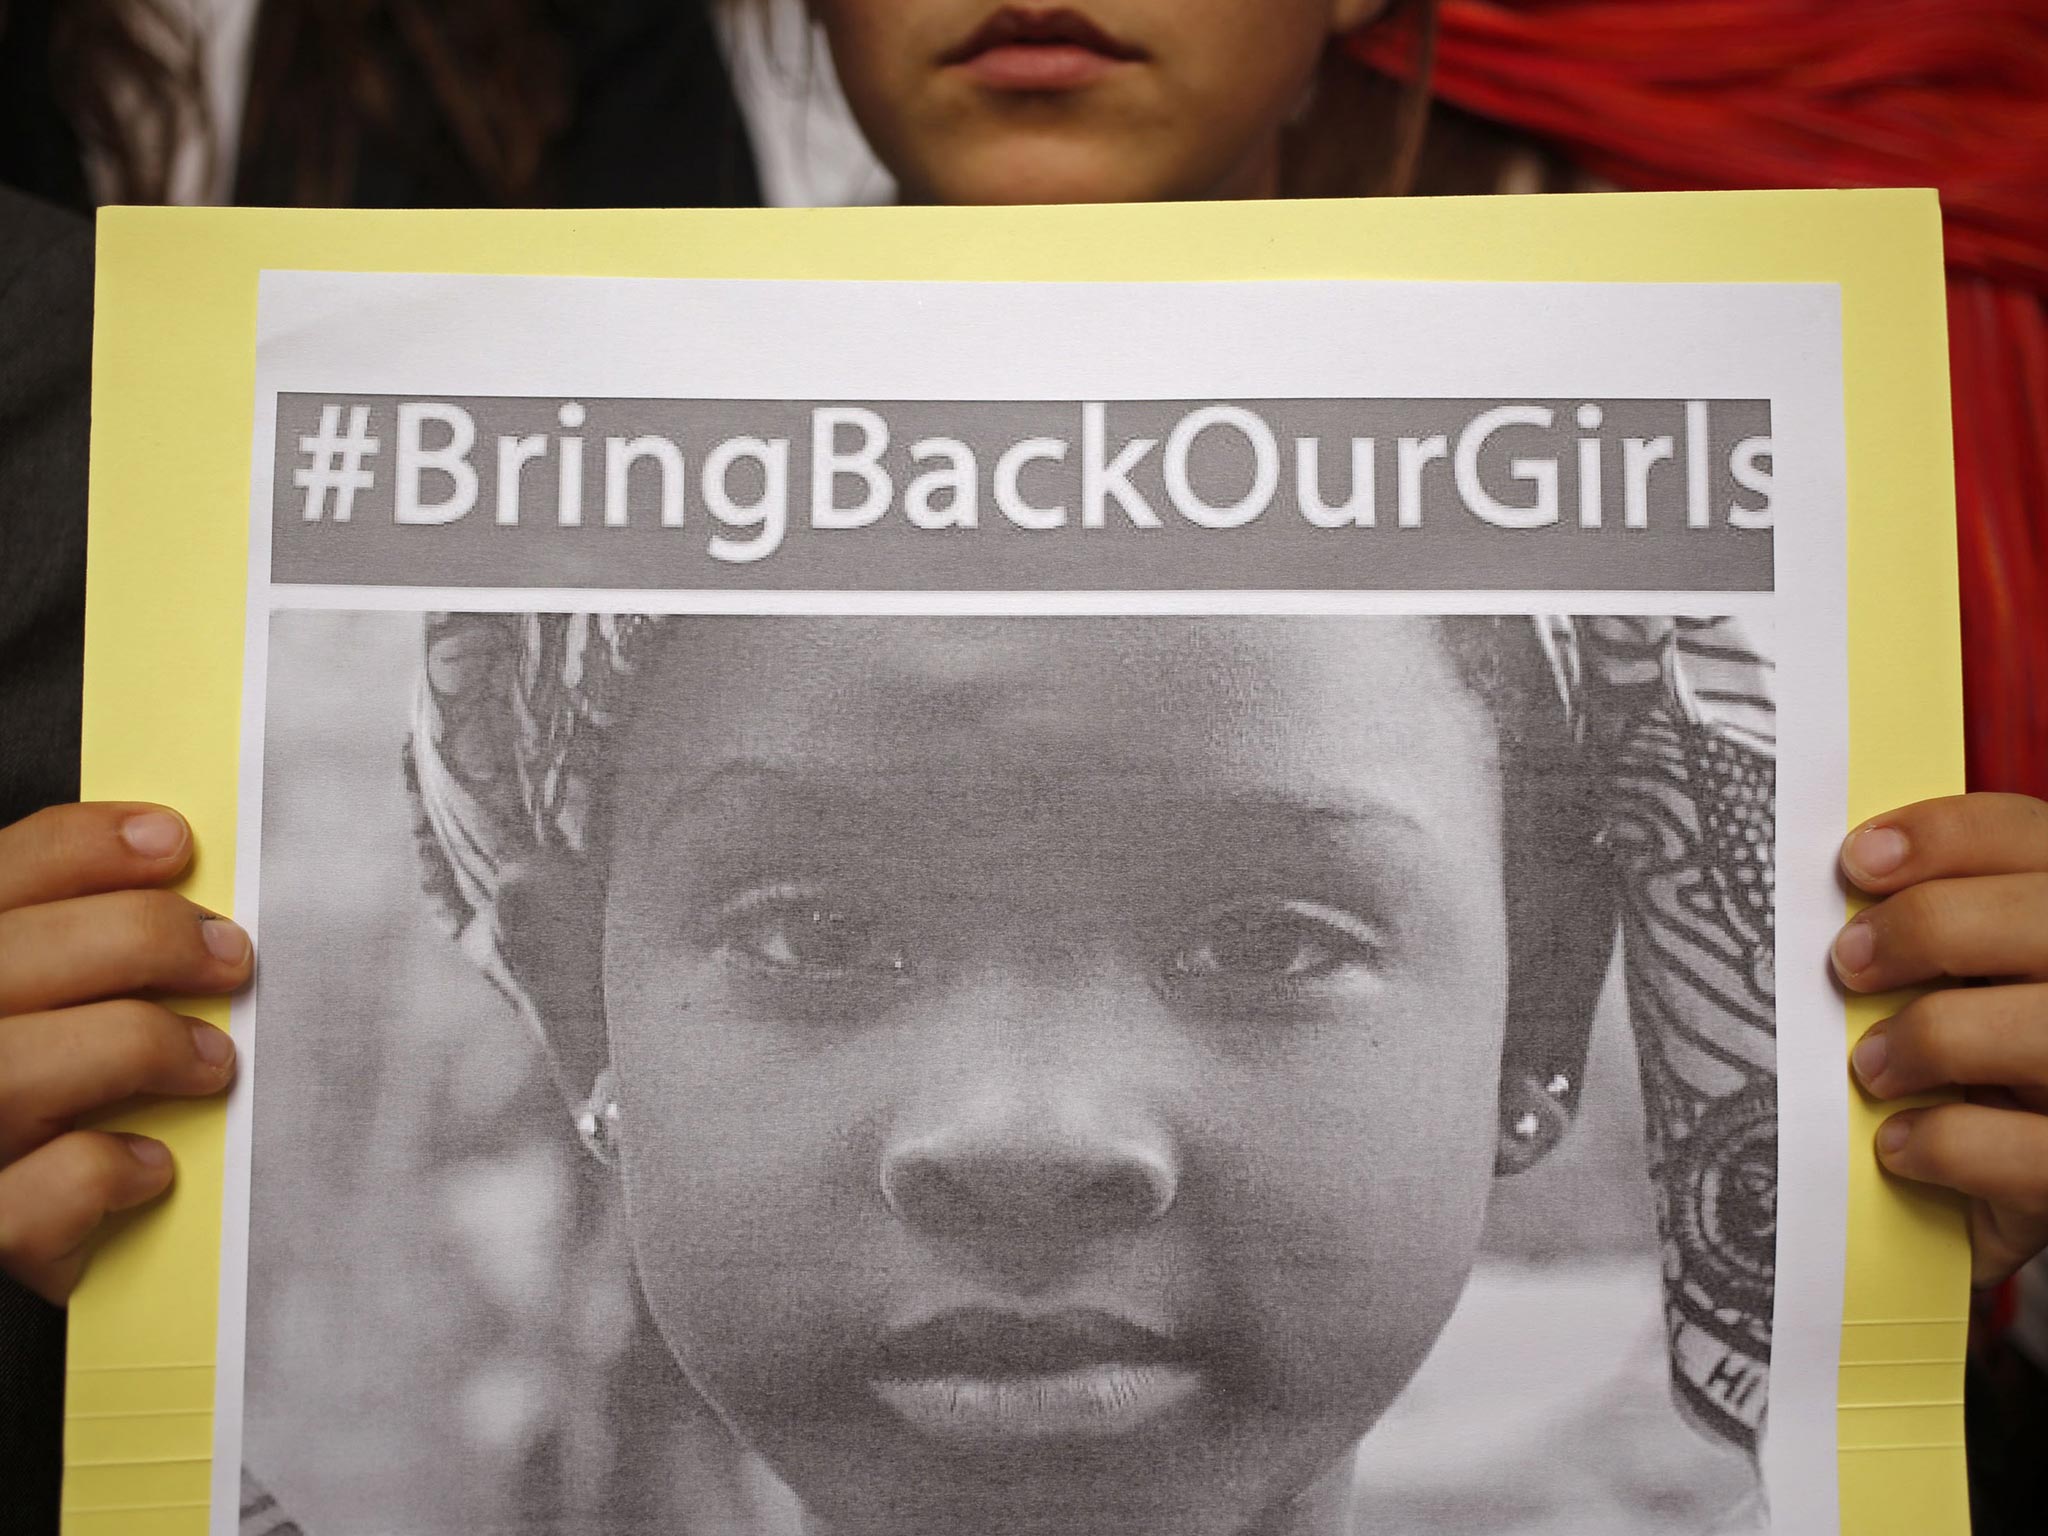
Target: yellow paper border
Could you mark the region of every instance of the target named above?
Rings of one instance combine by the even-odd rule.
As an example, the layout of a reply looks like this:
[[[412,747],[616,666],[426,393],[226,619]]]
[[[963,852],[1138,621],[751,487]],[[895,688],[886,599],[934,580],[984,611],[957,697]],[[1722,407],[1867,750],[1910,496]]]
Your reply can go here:
[[[1962,787],[1960,668],[1940,227],[1932,193],[1872,191],[991,210],[500,213],[111,209],[101,214],[84,747],[85,796],[167,801],[190,814],[202,852],[186,890],[202,904],[232,912],[257,274],[264,268],[761,278],[1083,280],[1378,278],[1550,281],[1822,281],[1841,285],[1851,508],[1852,816]],[[218,1106],[163,1105],[125,1122],[166,1138],[179,1155],[180,1186],[164,1204],[113,1235],[72,1305],[65,1536],[205,1536],[223,1142]],[[1844,1531],[1860,1536],[1930,1536],[1966,1531],[1961,1402],[1967,1260],[1952,1205],[1884,1182],[1868,1153],[1876,1115],[1852,1106],[1851,1227],[1839,1414]],[[1882,1010],[1859,1000],[1844,1023],[1858,1035]]]

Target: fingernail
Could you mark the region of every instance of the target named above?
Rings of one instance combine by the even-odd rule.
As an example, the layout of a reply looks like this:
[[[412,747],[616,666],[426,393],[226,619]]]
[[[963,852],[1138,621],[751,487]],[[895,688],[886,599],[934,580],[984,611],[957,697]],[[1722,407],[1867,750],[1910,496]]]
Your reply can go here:
[[[1853,975],[1866,969],[1874,958],[1876,943],[1874,934],[1866,921],[1860,918],[1852,921],[1842,930],[1834,944],[1833,953],[1837,970],[1846,975]]]
[[[1901,1115],[1890,1118],[1880,1127],[1876,1137],[1876,1144],[1880,1153],[1886,1156],[1895,1155],[1904,1148],[1911,1134],[1910,1117]]]
[[[250,947],[247,935],[239,926],[227,919],[211,918],[202,923],[202,934],[206,947],[217,959],[226,964],[239,965],[248,957]]]
[[[159,1170],[169,1165],[171,1158],[169,1150],[160,1142],[143,1136],[129,1135],[124,1138],[130,1155],[141,1165],[152,1170]]]
[[[1851,836],[1845,849],[1844,858],[1852,874],[1881,879],[1899,869],[1907,858],[1909,847],[1904,834],[1891,827],[1864,828]]]
[[[180,819],[168,813],[151,811],[128,818],[120,828],[120,835],[131,851],[144,858],[159,859],[170,857],[180,851],[186,840],[186,827]]]
[[[1888,1055],[1887,1041],[1883,1034],[1874,1032],[1866,1035],[1852,1051],[1852,1064],[1858,1078],[1868,1088],[1884,1071]]]
[[[224,1067],[233,1055],[233,1046],[226,1032],[205,1023],[194,1023],[189,1026],[194,1052],[206,1066],[216,1069]]]

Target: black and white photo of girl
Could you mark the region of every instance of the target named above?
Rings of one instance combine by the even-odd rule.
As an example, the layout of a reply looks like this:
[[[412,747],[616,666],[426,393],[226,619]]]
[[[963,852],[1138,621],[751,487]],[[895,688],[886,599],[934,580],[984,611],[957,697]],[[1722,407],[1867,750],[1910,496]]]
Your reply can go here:
[[[1767,1422],[1777,1185],[1772,875],[1775,814],[1769,661],[1740,625],[1711,619],[1533,617],[698,617],[283,613],[271,628],[245,1449],[253,1510],[313,1535],[721,1531],[741,1536],[1365,1536],[1385,1532],[1584,1536],[1768,1530],[1755,1459]],[[360,975],[361,939],[393,958],[384,975]]]

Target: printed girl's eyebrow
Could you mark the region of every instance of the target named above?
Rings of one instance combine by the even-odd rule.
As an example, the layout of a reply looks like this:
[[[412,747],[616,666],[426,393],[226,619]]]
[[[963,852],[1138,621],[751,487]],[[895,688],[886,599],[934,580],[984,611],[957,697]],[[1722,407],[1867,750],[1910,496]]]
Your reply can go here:
[[[741,756],[720,762],[701,774],[677,780],[661,804],[661,819],[664,823],[713,803],[731,806],[736,797],[763,794],[789,802],[799,802],[821,808],[829,801],[848,798],[843,787],[810,770],[782,766],[765,759]]]
[[[1251,819],[1266,822],[1272,829],[1311,833],[1363,826],[1385,827],[1425,838],[1430,833],[1418,814],[1389,798],[1368,792],[1292,793],[1262,785],[1233,788],[1227,782],[1193,788],[1152,775],[1103,769],[1057,779],[1020,763],[1016,777],[1017,787],[1039,791],[1055,783],[1062,792],[1086,794],[1092,787],[1142,797],[1157,810],[1174,812],[1190,820]],[[811,766],[788,766],[757,757],[732,758],[679,785],[666,800],[664,816],[708,804],[730,791],[762,791],[784,800],[818,809],[899,801],[906,788],[902,776],[879,770],[864,773],[830,772]],[[919,797],[928,801],[933,791],[925,785]]]
[[[691,798],[713,794],[729,781],[765,780],[775,785],[795,788],[812,775],[804,770],[786,767],[760,757],[737,757],[717,763],[707,771],[685,784],[679,792]]]
[[[853,792],[840,775],[828,775],[809,768],[788,767],[757,757],[737,757],[720,762],[701,774],[678,777],[661,800],[655,826],[672,828],[686,821],[706,825],[714,838],[721,831],[738,831],[751,819],[768,812],[782,832],[798,837],[817,836],[844,821],[848,807],[873,803],[877,789]],[[876,787],[885,792],[890,786],[885,780]]]
[[[1300,797],[1266,791],[1225,791],[1221,793],[1178,796],[1189,805],[1202,805],[1298,824],[1304,831],[1332,826],[1388,825],[1419,835],[1427,831],[1415,813],[1385,798],[1366,795],[1350,797]]]
[[[730,783],[753,778],[783,779],[787,773],[764,760],[751,758],[733,758],[717,764],[701,774],[678,776],[668,780],[656,801],[654,823],[658,826],[670,825],[682,813],[716,795]]]

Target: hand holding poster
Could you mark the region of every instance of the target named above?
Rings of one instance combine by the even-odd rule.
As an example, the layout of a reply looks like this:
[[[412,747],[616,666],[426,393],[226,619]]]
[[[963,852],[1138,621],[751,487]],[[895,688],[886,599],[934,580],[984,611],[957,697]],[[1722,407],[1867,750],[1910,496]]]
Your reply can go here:
[[[210,1529],[231,1532],[244,1468],[312,1535],[390,1529],[1246,1532],[1853,1530],[1837,1423],[1851,1135],[1838,999],[1818,964],[1842,914],[1831,860],[1854,795],[1842,292],[1789,260],[1775,282],[1558,279],[1610,274],[1502,259],[1491,283],[1340,282],[1222,263],[1154,275],[1289,282],[766,282],[315,273],[278,248],[256,312],[235,907],[263,944],[226,1144]],[[1627,1428],[1629,1473],[1589,1464],[1582,1437]],[[1176,217],[1227,229],[1229,210],[1113,211],[1105,229]],[[1019,277],[1133,277],[1076,263]],[[419,922],[421,873],[449,940]]]

